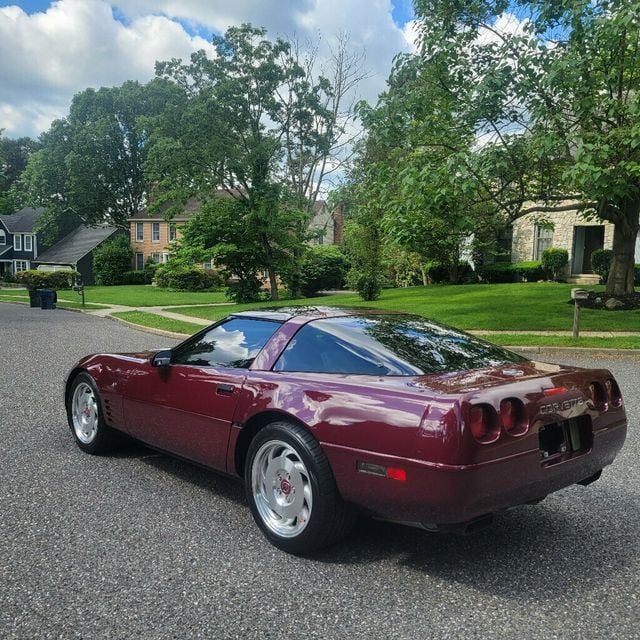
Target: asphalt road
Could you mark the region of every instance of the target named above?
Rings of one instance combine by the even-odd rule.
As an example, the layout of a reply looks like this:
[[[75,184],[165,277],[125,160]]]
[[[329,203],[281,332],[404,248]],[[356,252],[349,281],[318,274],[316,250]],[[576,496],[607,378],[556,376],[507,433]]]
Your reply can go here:
[[[312,558],[289,557],[268,545],[254,525],[238,483],[136,446],[118,457],[92,457],[76,449],[66,423],[61,397],[62,380],[70,365],[87,352],[169,347],[172,341],[124,327],[110,320],[62,311],[45,311],[1,303],[0,320],[0,639],[200,638],[640,638],[640,441],[638,437],[640,362],[575,360],[577,364],[607,366],[613,370],[625,395],[631,428],[625,449],[597,484],[571,487],[553,495],[540,505],[519,508],[499,516],[492,527],[469,537],[444,536],[364,519],[346,541]]]

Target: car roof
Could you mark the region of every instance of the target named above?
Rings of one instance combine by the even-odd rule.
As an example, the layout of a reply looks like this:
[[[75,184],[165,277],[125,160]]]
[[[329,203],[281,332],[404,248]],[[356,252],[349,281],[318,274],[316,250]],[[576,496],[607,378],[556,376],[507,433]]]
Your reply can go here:
[[[368,308],[353,308],[321,306],[294,306],[290,307],[280,307],[246,311],[242,311],[231,314],[234,317],[244,317],[282,322],[286,322],[294,318],[302,321],[323,318],[330,318],[350,316],[379,315],[400,315],[400,312]]]

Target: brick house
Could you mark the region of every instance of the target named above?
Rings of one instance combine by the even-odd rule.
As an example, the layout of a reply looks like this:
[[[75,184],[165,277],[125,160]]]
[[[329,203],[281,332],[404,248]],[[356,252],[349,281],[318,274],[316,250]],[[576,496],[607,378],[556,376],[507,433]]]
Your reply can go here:
[[[190,198],[181,213],[168,220],[160,213],[151,213],[145,210],[130,217],[130,230],[131,244],[134,255],[133,269],[142,270],[146,261],[150,258],[157,263],[166,263],[170,257],[170,243],[180,238],[180,227],[199,211],[199,204],[197,198]],[[318,201],[314,208],[314,216],[309,226],[309,230],[314,236],[309,244],[343,244],[344,213],[342,205],[338,206],[333,212],[329,210],[325,201]],[[203,263],[203,268],[211,268],[211,263]]]
[[[541,260],[544,249],[551,247],[567,249],[569,256],[569,262],[565,276],[571,281],[590,282],[596,283],[600,279],[593,274],[590,261],[592,253],[599,249],[612,249],[614,225],[607,222],[587,221],[575,211],[562,211],[564,212],[532,213],[516,220],[512,226],[511,261],[515,263],[534,260]],[[537,222],[542,217],[553,224],[553,230]],[[636,262],[640,261],[640,236],[636,243]]]

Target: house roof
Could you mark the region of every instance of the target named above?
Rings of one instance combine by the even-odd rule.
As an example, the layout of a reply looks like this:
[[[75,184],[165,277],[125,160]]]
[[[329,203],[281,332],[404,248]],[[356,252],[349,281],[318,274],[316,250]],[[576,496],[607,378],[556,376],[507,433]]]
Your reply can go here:
[[[7,229],[11,233],[34,233],[35,225],[40,216],[45,212],[44,207],[34,208],[27,207],[13,214],[0,216],[0,221],[2,221]]]
[[[37,258],[34,262],[43,263],[69,265],[74,265],[83,257],[89,253],[100,244],[118,231],[116,227],[106,226],[91,227],[83,225],[74,230],[40,255]]]
[[[157,210],[153,212],[147,210],[139,211],[128,219],[133,222],[154,221],[165,221],[168,219],[162,214],[170,207],[170,203],[166,203]],[[184,207],[182,212],[175,215],[169,220],[179,222],[187,220],[200,211],[202,204],[201,200],[195,196],[188,199]],[[323,200],[314,201],[313,210],[316,214],[322,211],[326,206],[326,202]],[[225,198],[229,198],[234,197],[232,193],[222,189],[218,189],[215,194],[216,197]]]

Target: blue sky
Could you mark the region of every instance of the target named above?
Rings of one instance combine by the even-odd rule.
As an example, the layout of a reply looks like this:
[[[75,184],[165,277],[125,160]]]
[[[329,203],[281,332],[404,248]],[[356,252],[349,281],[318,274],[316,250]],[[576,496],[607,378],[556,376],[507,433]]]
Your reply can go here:
[[[368,74],[352,98],[374,101],[383,90],[394,56],[413,47],[410,21],[413,16],[412,0],[179,0],[28,0],[0,0],[0,118],[0,127],[6,136],[37,135],[48,128],[52,120],[66,115],[73,95],[88,87],[113,86],[130,79],[146,82],[153,77],[155,61],[189,57],[194,50],[203,49],[212,54],[211,34],[224,32],[231,25],[247,22],[266,27],[270,36],[295,37],[303,48],[309,43],[319,43],[319,59],[328,59],[333,45],[342,34],[348,34],[350,50],[365,57],[364,66]]]

